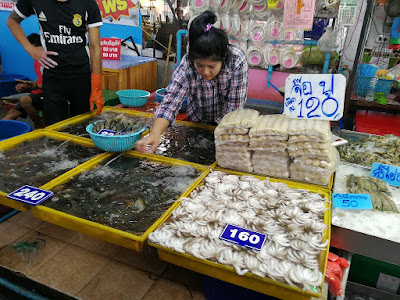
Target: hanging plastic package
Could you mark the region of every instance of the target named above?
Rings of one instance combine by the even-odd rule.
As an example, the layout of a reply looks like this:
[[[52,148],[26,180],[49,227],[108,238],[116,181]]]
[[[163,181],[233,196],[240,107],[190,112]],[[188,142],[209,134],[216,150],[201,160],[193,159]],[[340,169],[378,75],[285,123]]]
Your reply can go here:
[[[252,42],[259,43],[266,41],[267,37],[267,32],[266,23],[262,21],[255,21],[251,24],[250,29],[250,38]]]
[[[251,5],[246,1],[244,1],[242,5],[243,6],[240,6],[239,10],[239,14],[244,15],[246,15],[250,13],[251,11]]]
[[[253,45],[249,47],[246,54],[247,54],[247,59],[250,66],[257,67],[261,67],[264,65],[263,52],[261,45]]]
[[[191,0],[191,4],[190,7],[194,10],[200,12],[202,12],[208,10],[210,6],[209,0]]]
[[[231,36],[235,36],[239,33],[241,25],[241,21],[240,17],[237,13],[233,13],[231,16],[231,27],[230,34]]]
[[[275,16],[271,16],[266,23],[267,40],[275,40],[279,39],[279,37],[281,30],[281,23]]]
[[[317,46],[322,52],[332,52],[337,50],[338,46],[336,43],[337,38],[336,31],[334,31],[332,27],[328,27],[330,28],[326,28],[326,31],[318,41]]]
[[[280,55],[280,62],[283,68],[293,68],[296,64],[298,59],[294,50],[293,47],[289,46],[282,49],[281,48]]]
[[[271,44],[267,44],[264,50],[264,58],[268,65],[270,65],[274,66],[280,63],[279,58],[280,53],[279,49],[275,47]]]
[[[400,17],[397,17],[393,19],[393,23],[391,29],[390,36],[389,49],[398,50],[400,49]]]

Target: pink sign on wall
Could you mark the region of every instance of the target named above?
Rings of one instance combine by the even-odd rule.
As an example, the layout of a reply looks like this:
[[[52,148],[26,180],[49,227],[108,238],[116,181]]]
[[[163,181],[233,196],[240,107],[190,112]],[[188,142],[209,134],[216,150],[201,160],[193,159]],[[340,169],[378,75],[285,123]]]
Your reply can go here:
[[[298,29],[311,30],[312,28],[314,15],[315,5],[315,0],[285,0],[283,26],[284,29]]]
[[[102,52],[102,59],[107,59],[120,60],[121,46],[121,39],[117,38],[101,38],[100,41]]]

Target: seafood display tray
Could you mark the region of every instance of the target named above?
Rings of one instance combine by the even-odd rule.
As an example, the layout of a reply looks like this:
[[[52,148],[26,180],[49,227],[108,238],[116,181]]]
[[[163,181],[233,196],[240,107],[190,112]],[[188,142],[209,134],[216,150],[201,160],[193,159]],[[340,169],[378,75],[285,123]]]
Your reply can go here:
[[[149,234],[156,229],[180,202],[176,201],[161,215],[161,217],[155,222],[140,236],[104,225],[96,222],[87,220],[41,205],[36,206],[32,208],[33,215],[40,220],[46,221],[71,230],[80,232],[106,241],[112,243],[140,252]],[[187,196],[195,187],[210,171],[203,166],[166,158],[153,156],[152,158],[137,153],[133,151],[127,151],[125,155],[134,157],[147,159],[151,161],[158,162],[169,165],[192,166],[198,170],[200,175],[185,192],[183,192],[179,198]],[[72,177],[78,175],[87,170],[92,169],[99,165],[102,161],[114,155],[109,153],[90,161],[90,164],[86,164],[72,170],[64,174],[48,184],[42,187],[50,190],[59,185],[70,181]]]
[[[320,298],[323,293],[324,280],[321,285],[319,293],[315,292],[305,291],[299,288],[267,278],[263,278],[250,273],[241,276],[236,273],[234,268],[227,266],[208,260],[200,259],[185,253],[179,253],[169,248],[150,242],[147,243],[151,246],[157,248],[160,259],[178,266],[218,279],[240,286],[281,299],[312,299],[312,297]],[[331,238],[331,191],[306,184],[299,183],[287,180],[270,178],[271,181],[286,183],[289,187],[308,190],[311,192],[320,194],[330,200],[326,204],[326,210],[324,216],[324,223],[328,226],[324,233],[323,242]],[[328,258],[329,248],[329,243],[325,250],[321,251],[319,266],[320,270],[324,275]],[[247,173],[235,172],[224,170],[222,171],[229,174],[242,175],[248,175]],[[259,179],[264,180],[268,177],[263,176],[251,175]],[[164,219],[163,224],[168,220],[173,211]],[[175,209],[181,204],[180,203],[173,208]],[[201,185],[205,182],[203,181],[198,184]]]
[[[85,139],[80,137],[76,137],[71,139],[71,135],[56,132],[48,131],[44,129],[36,130],[32,132],[17,136],[0,142],[0,151],[9,150],[17,146],[23,142],[29,140],[36,140],[40,138],[45,137],[61,141],[67,141],[71,140],[71,142],[77,144],[81,145],[85,147],[89,147],[94,148],[95,146],[91,140]],[[7,193],[0,191],[0,204],[13,208],[20,211],[25,211],[30,210],[31,206],[18,201],[7,198]],[[80,165],[81,166],[86,166],[95,157]],[[99,153],[97,157],[101,158],[106,154]],[[39,186],[39,188],[46,189],[42,186]],[[54,177],[52,181],[56,179]]]
[[[334,175],[333,173],[331,177],[328,185],[319,185],[305,182],[295,181],[290,179],[286,179],[274,177],[270,177],[268,176],[251,173],[246,173],[246,175],[252,175],[256,177],[261,177],[266,178],[266,177],[274,179],[274,180],[283,182],[287,183],[289,182],[293,184],[298,185],[309,187],[313,187],[317,189],[323,189],[321,190],[331,191],[333,187],[334,179]],[[214,169],[220,171],[238,175],[245,174],[245,173],[238,171],[236,171],[219,167],[217,163],[216,164]]]

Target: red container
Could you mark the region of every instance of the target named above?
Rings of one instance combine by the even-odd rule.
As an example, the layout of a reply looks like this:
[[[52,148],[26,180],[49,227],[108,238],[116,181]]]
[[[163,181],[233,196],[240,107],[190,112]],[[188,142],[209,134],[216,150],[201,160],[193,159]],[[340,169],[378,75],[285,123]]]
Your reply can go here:
[[[393,134],[400,137],[400,114],[393,114],[378,112],[360,110],[356,112],[356,122],[355,131],[360,132],[369,133],[377,135]]]

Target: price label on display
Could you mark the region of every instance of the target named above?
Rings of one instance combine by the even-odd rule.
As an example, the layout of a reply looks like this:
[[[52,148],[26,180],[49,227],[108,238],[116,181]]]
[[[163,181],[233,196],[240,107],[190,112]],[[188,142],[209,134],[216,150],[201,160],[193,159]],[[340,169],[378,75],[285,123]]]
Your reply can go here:
[[[333,193],[332,197],[333,201],[333,207],[345,209],[362,210],[368,210],[373,208],[372,205],[371,199],[369,194],[345,194]]]
[[[22,202],[31,205],[35,206],[46,200],[54,195],[53,191],[49,191],[34,187],[26,185],[18,189],[7,195],[7,199],[8,198]]]
[[[371,172],[370,176],[373,177],[380,179],[384,181],[393,186],[400,187],[400,168],[395,166],[388,165],[374,162],[371,168]]]
[[[100,40],[102,55],[102,59],[105,59],[120,60],[121,52],[121,39],[115,38],[101,38]]]
[[[242,246],[254,249],[260,251],[266,239],[266,235],[228,224],[224,229],[221,235],[220,234],[220,239]]]
[[[343,114],[346,84],[346,78],[340,74],[292,74],[287,77],[285,84],[284,109],[284,114],[291,118],[329,120],[336,121],[341,119]]]
[[[104,129],[102,129],[102,130],[98,132],[98,134],[108,136],[114,136],[116,133],[116,131]]]

